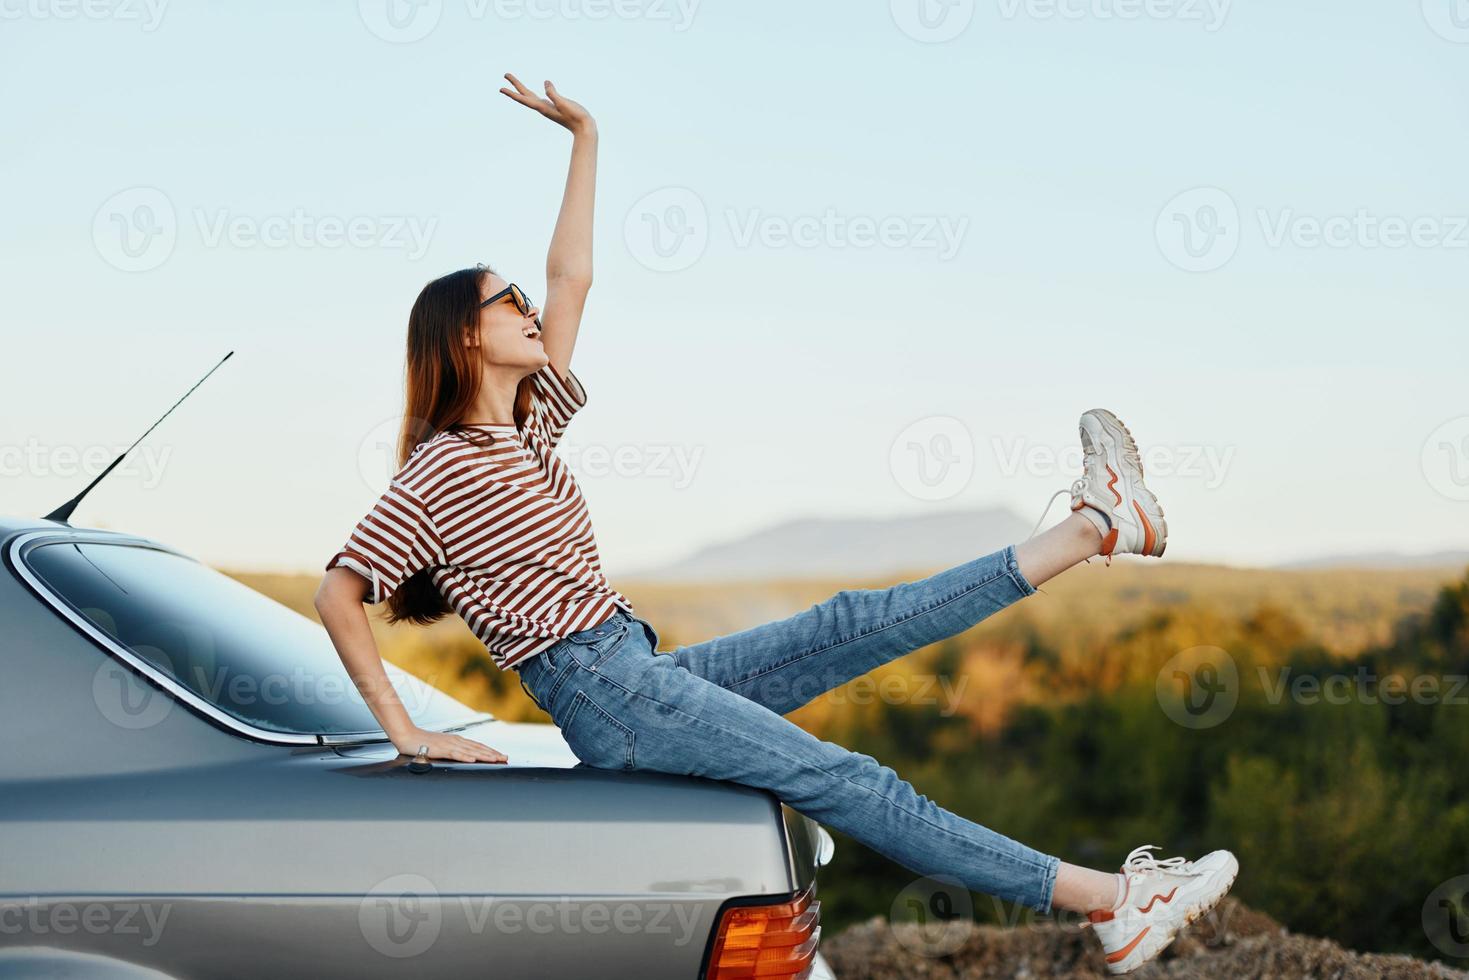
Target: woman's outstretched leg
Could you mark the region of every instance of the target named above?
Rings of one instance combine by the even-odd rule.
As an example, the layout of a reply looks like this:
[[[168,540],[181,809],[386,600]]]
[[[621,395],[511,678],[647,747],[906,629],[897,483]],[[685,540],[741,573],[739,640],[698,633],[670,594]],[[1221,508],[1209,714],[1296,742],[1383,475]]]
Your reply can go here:
[[[796,709],[820,695],[905,654],[957,634],[1035,591],[1020,569],[1015,548],[1007,548],[924,578],[886,588],[845,590],[790,617],[674,650],[668,654],[679,667],[782,715]],[[1040,553],[1048,556],[1062,545],[1055,543]]]
[[[1056,526],[1017,545],[925,578],[884,589],[845,590],[791,617],[670,651],[675,662],[690,672],[784,715],[814,698],[907,653],[965,631],[1062,572],[1094,556],[1127,553],[1160,556],[1167,541],[1162,508],[1145,485],[1138,449],[1126,427],[1109,412],[1098,409],[1083,414],[1079,426],[1085,473],[1071,488],[1071,514]]]

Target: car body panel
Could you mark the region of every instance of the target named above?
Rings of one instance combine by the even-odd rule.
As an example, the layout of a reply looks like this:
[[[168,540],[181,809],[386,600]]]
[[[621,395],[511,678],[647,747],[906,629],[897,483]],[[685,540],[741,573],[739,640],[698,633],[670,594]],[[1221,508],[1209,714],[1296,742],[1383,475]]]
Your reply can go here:
[[[509,765],[435,764],[414,768],[387,743],[282,745],[247,738],[169,695],[51,608],[9,566],[0,579],[0,727],[0,912],[23,927],[0,929],[0,979],[31,955],[76,954],[74,976],[86,976],[91,954],[181,978],[263,976],[577,976],[696,977],[722,905],[752,896],[786,897],[812,883],[821,843],[819,827],[760,790],[684,776],[596,770],[579,763],[552,726],[486,720],[463,730],[510,755]],[[15,536],[40,530],[68,532],[63,524],[0,520],[0,548],[8,557]],[[90,916],[103,928],[78,928]]]

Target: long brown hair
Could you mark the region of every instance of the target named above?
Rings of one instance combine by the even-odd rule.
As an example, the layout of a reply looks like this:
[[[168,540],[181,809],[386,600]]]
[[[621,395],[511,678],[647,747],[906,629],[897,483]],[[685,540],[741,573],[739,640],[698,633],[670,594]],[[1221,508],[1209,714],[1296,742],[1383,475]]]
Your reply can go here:
[[[481,263],[475,267],[459,270],[429,282],[421,291],[409,314],[405,371],[405,412],[398,442],[397,465],[401,470],[418,446],[445,430],[469,441],[484,444],[491,438],[487,432],[463,427],[460,423],[472,404],[481,385],[482,365],[479,349],[466,346],[465,336],[479,330],[482,280],[494,271]],[[432,569],[423,569],[406,579],[387,600],[389,623],[406,620],[426,626],[453,611],[430,578]],[[524,378],[517,389],[513,415],[518,429],[533,410],[529,378]]]

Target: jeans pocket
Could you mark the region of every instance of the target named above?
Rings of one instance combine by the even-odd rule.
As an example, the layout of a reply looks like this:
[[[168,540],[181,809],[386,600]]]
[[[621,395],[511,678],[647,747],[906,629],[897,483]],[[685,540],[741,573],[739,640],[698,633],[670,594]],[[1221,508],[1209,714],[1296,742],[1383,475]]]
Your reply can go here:
[[[628,624],[624,619],[565,637],[568,654],[587,670],[594,672],[628,640],[630,629]]]
[[[635,737],[633,731],[608,712],[583,690],[577,690],[560,729],[565,740],[579,760],[593,767],[608,769],[633,769]]]

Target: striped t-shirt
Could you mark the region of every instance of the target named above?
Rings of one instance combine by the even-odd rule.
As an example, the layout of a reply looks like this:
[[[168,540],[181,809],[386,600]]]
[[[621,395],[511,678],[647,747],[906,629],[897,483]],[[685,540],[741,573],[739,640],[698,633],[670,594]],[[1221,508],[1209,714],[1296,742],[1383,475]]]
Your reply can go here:
[[[367,602],[384,602],[403,581],[421,569],[430,569],[433,584],[486,647],[498,667],[514,667],[570,634],[602,623],[620,608],[632,613],[632,603],[609,585],[603,573],[588,509],[570,470],[554,450],[571,416],[587,402],[584,388],[571,371],[563,380],[549,363],[532,375],[533,408],[520,431],[511,423],[463,426],[481,433],[476,442],[449,428],[418,445],[371,511],[356,526],[345,546],[325,566],[347,566],[373,583]]]

